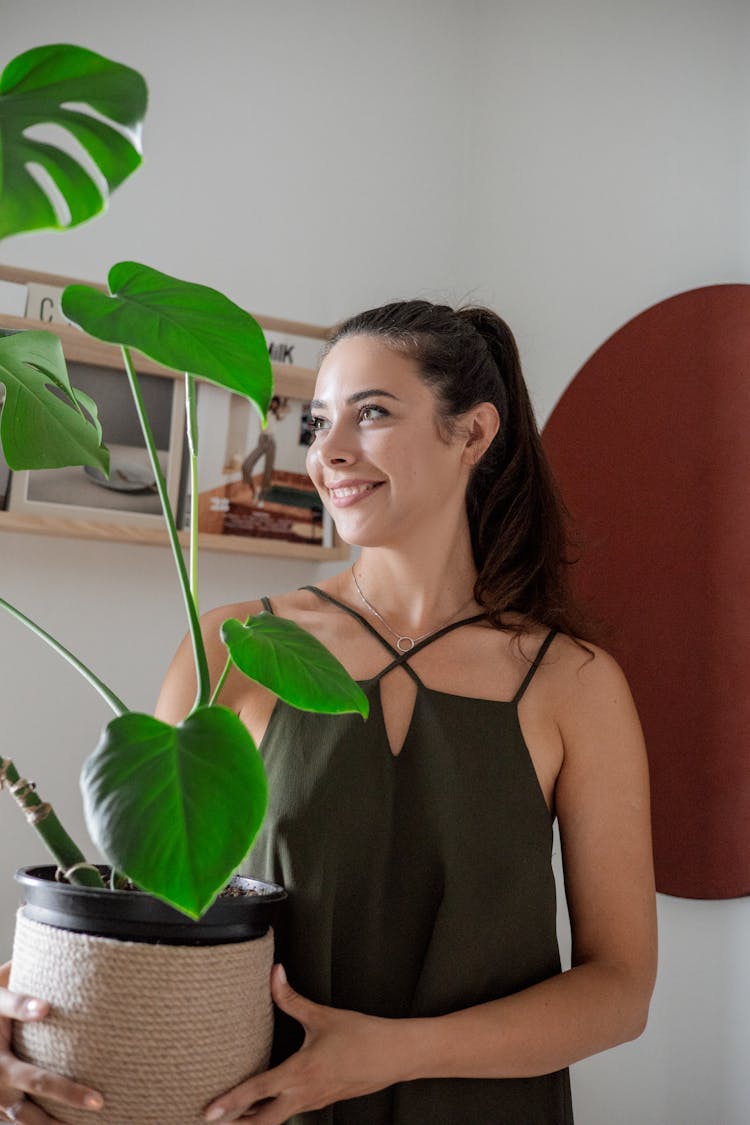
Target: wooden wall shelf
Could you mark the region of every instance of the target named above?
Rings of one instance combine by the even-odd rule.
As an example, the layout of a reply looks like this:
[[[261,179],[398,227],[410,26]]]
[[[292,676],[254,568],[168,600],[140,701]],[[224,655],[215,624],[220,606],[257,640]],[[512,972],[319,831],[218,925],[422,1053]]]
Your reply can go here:
[[[58,537],[115,541],[154,546],[170,546],[166,531],[125,525],[116,523],[87,521],[82,519],[44,517],[0,511],[0,531],[15,532]],[[349,546],[339,543],[327,548],[304,543],[296,543],[260,538],[246,538],[239,536],[199,534],[199,548],[231,553],[283,557],[319,562],[348,558]],[[184,547],[188,548],[188,532],[179,532],[179,539]]]
[[[167,533],[154,518],[154,527],[119,519],[117,511],[89,519],[85,508],[79,514],[70,505],[60,505],[60,515],[54,512],[54,505],[44,504],[40,513],[26,510],[34,505],[24,504],[20,511],[11,500],[10,510],[0,512],[0,531],[168,546]],[[16,330],[51,330],[60,338],[67,360],[94,369],[123,372],[119,349],[88,337],[73,326],[60,320],[59,308],[54,307],[55,295],[74,280],[56,275],[0,265],[0,282],[36,287],[36,296],[40,291],[50,293],[45,309],[51,311],[49,320],[0,313],[0,328]],[[235,534],[199,534],[200,549],[233,553],[293,558],[319,562],[347,558],[350,550],[334,533],[330,545],[288,541],[276,538]],[[311,397],[316,379],[313,368],[295,364],[272,362],[275,394],[293,400],[306,401]],[[318,346],[328,337],[327,327],[273,317],[255,316],[268,338],[313,342]],[[134,353],[138,373],[182,382],[181,375]],[[182,531],[179,539],[187,547],[189,533]]]

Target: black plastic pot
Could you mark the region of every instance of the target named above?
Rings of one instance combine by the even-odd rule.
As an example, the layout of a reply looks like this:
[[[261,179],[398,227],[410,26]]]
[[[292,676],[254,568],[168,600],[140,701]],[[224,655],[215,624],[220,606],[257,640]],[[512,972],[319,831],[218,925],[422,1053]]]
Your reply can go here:
[[[236,875],[229,886],[244,893],[218,898],[201,919],[196,922],[168,905],[141,891],[114,891],[78,886],[56,881],[56,868],[50,865],[25,867],[16,872],[15,879],[24,887],[24,915],[33,921],[71,931],[135,942],[171,945],[216,945],[246,941],[262,937],[273,923],[277,910],[287,893],[281,887]],[[107,868],[99,867],[105,879],[110,874]]]

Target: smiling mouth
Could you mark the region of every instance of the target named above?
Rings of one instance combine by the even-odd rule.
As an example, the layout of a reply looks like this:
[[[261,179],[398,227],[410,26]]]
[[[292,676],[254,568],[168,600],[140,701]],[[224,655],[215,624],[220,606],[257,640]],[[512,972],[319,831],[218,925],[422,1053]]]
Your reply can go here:
[[[365,482],[355,485],[348,485],[337,487],[329,488],[329,492],[333,500],[341,502],[358,498],[367,494],[379,487],[384,482]]]

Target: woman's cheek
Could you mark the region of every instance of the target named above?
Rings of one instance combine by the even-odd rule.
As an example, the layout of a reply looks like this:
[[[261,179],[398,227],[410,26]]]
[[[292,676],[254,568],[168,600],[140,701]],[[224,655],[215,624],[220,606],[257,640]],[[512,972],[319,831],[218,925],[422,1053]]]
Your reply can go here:
[[[320,484],[318,477],[319,468],[318,461],[315,451],[315,442],[313,438],[313,443],[308,447],[305,458],[306,470],[315,485],[319,490]]]

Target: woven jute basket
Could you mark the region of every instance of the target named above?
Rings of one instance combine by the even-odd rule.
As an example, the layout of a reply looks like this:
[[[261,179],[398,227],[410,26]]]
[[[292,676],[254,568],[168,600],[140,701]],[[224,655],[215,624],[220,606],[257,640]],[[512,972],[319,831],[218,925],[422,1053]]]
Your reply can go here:
[[[106,1107],[99,1113],[66,1109],[41,1097],[35,1099],[52,1117],[74,1125],[138,1125],[204,1125],[203,1110],[211,1100],[268,1065],[273,1021],[269,982],[273,958],[273,932],[254,940],[216,946],[173,946],[124,941],[69,931],[27,919],[21,908],[17,918],[10,988],[51,1002],[51,1014],[40,1023],[14,1023],[14,1050],[21,1057],[101,1091]]]

